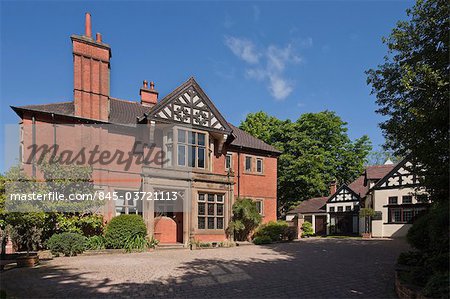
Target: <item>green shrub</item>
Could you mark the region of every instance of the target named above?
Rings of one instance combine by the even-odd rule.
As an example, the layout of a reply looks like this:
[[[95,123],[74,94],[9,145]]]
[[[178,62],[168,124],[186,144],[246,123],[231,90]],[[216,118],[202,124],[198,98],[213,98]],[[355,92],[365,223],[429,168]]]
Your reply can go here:
[[[65,232],[60,234],[54,234],[47,242],[47,246],[51,251],[54,255],[58,256],[62,254],[66,256],[73,256],[83,252],[85,247],[86,238],[80,234],[76,233]]]
[[[314,231],[311,223],[307,221],[305,221],[302,225],[301,230],[302,228],[302,238],[303,238],[315,235],[314,234]]]
[[[106,244],[107,248],[116,248],[118,249],[125,248],[127,241],[130,243],[132,238],[139,238],[135,236],[145,237],[147,233],[145,224],[141,216],[134,214],[128,215],[122,215],[112,218],[106,227],[105,236]]]
[[[288,236],[292,237],[292,233],[291,233],[288,225],[287,222],[283,221],[272,221],[267,223],[260,226],[254,235],[254,238],[259,237],[269,237],[273,243],[274,242],[285,240],[288,240]]]
[[[448,272],[444,273],[437,273],[430,277],[424,289],[423,290],[423,294],[428,297],[433,298],[448,298],[449,291],[449,281],[450,277]]]
[[[105,249],[106,245],[105,244],[105,238],[101,235],[97,235],[99,236],[92,236],[86,239],[86,250],[100,250]]]
[[[96,214],[86,214],[82,215],[70,214],[65,214],[61,213],[56,215],[56,228],[58,232],[70,232],[79,233],[88,236],[98,235],[102,234],[103,228],[103,216]]]
[[[78,224],[84,236],[92,236],[101,235],[103,232],[104,223],[103,220],[103,216],[98,214],[87,214],[82,216],[81,217],[80,215]]]
[[[295,227],[288,226],[284,233],[284,238],[288,240],[289,241],[293,241],[297,236],[297,231]]]
[[[272,239],[268,236],[258,236],[253,239],[253,243],[256,245],[268,244],[272,243]]]
[[[419,252],[415,251],[409,251],[407,252],[402,252],[399,256],[397,262],[398,264],[403,265],[410,266],[414,266],[421,265],[423,262],[423,254]]]
[[[400,275],[404,281],[420,287],[424,287],[423,292],[426,296],[435,297],[448,297],[449,257],[449,236],[448,232],[449,222],[449,205],[448,201],[433,203],[428,212],[422,215],[414,222],[407,235],[408,241],[416,251],[408,253],[401,253],[397,262],[411,267]]]
[[[152,238],[149,241],[148,237],[145,237],[139,234],[135,234],[127,239],[125,243],[124,248],[127,252],[136,251],[142,251],[148,248],[155,248],[159,242],[156,239]]]

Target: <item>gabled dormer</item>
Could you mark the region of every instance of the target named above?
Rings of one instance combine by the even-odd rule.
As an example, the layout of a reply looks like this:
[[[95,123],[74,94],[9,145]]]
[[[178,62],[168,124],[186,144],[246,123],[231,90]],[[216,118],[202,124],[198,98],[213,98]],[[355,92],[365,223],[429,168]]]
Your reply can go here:
[[[167,158],[168,158],[165,167],[193,170],[200,170],[211,171],[212,161],[213,156],[223,154],[224,145],[233,141],[232,129],[194,78],[190,78],[184,83],[156,104],[147,114],[146,119],[153,125],[150,127],[157,127],[162,133],[162,146]]]
[[[373,189],[393,189],[407,187],[415,187],[419,185],[420,174],[413,172],[413,169],[419,169],[414,166],[408,157],[400,162],[387,174],[373,186]]]
[[[231,134],[232,130],[231,128],[210,99],[198,84],[193,77],[192,77],[163,99],[150,111],[150,118],[157,121],[176,123],[181,125],[190,126],[196,129],[205,130],[225,134]]]
[[[344,184],[333,194],[330,196],[327,202],[328,203],[350,202],[353,202],[360,201],[360,198],[358,194],[357,194],[346,185]]]

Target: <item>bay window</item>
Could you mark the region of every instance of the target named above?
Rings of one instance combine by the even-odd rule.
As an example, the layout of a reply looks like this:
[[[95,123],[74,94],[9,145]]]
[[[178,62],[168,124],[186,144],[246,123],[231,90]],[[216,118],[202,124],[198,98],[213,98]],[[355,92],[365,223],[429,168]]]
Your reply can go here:
[[[166,131],[164,139],[166,156],[167,161],[166,166],[169,167],[173,166],[206,169],[207,165],[207,159],[210,155],[208,152],[208,137],[206,133],[182,128],[172,128]]]

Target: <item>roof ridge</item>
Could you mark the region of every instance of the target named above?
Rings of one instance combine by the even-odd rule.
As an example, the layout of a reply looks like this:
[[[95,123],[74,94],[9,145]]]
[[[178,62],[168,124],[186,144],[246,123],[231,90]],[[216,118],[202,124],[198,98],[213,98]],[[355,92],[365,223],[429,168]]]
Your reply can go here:
[[[141,105],[141,104],[135,101],[123,99],[112,97],[110,97],[111,100],[115,100],[127,103],[136,104]]]
[[[35,104],[20,106],[16,106],[19,107],[25,107],[42,106],[46,106],[58,104],[64,104],[73,103],[73,101],[66,101],[62,102],[55,102],[43,104]]]

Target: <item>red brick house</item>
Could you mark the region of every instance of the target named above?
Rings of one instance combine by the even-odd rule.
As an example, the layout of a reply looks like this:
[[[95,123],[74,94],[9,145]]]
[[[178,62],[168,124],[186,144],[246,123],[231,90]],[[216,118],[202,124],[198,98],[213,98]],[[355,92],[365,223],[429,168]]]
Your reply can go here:
[[[166,155],[163,163],[134,163],[125,168],[117,163],[92,163],[94,182],[97,188],[106,192],[116,192],[120,199],[107,202],[102,211],[107,221],[118,214],[137,213],[142,215],[147,225],[149,235],[153,235],[163,243],[181,243],[187,246],[191,240],[218,242],[226,239],[226,229],[232,213],[231,207],[237,197],[246,197],[257,201],[264,222],[276,220],[277,158],[281,154],[278,150],[227,122],[194,78],[190,78],[160,100],[153,83],[144,82],[139,92],[140,102],[117,99],[110,95],[110,71],[111,47],[102,41],[101,34],[92,37],[90,14],[86,14],[85,35],[72,35],[74,71],[74,93],[72,101],[39,105],[12,107],[21,120],[21,164],[27,173],[39,176],[35,160],[29,160],[30,145],[43,143],[57,145],[64,149],[75,149],[96,145],[99,151],[119,149],[132,152],[134,157],[155,156],[155,148]],[[176,207],[160,202],[127,200],[122,194],[135,191],[146,192],[167,191],[174,192],[183,199]],[[94,133],[79,135],[70,129],[70,125],[76,125],[83,130],[95,128]],[[137,135],[148,142],[137,150],[135,140]]]

